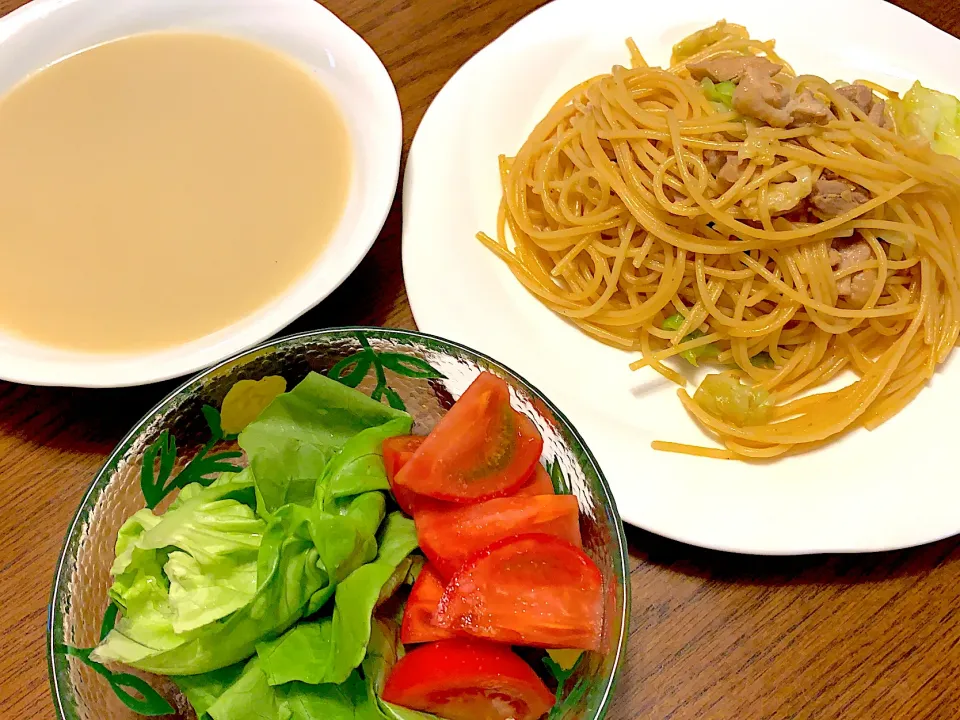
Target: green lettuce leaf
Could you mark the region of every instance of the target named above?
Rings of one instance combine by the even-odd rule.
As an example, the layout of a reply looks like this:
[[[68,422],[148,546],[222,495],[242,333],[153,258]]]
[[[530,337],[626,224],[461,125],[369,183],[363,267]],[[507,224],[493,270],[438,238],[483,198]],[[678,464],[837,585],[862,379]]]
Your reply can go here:
[[[224,479],[206,488],[196,484],[187,486],[165,514],[159,517],[147,509],[139,511],[124,524],[118,534],[115,561],[111,570],[115,577],[108,596],[123,610],[123,616],[105,641],[116,647],[116,651],[133,661],[140,660],[152,651],[169,651],[190,639],[191,631],[228,615],[249,602],[256,589],[255,565],[265,524],[242,499],[253,503],[252,485],[228,473]],[[95,661],[101,661],[99,648],[91,655]]]
[[[385,720],[436,720],[435,716],[394,705],[382,700],[380,696],[390,670],[404,654],[404,648],[400,640],[400,623],[374,617],[367,654],[362,664],[363,675],[367,686],[368,703],[376,707],[379,712],[379,716]]]
[[[171,675],[190,675],[203,673],[237,663],[253,654],[257,643],[280,635],[304,615],[314,612],[324,605],[334,593],[336,583],[376,556],[375,533],[384,516],[385,500],[382,493],[372,492],[356,497],[342,514],[331,514],[316,508],[290,504],[278,509],[264,531],[257,563],[257,590],[251,601],[222,621],[207,625],[184,638],[184,642],[172,648],[158,646],[148,638],[131,636],[125,629],[126,616],[95,651],[97,661],[120,661],[145,671]]]
[[[362,431],[346,442],[342,448],[326,467],[318,487],[322,488],[326,502],[336,499],[354,496],[374,490],[389,491],[389,484],[383,462],[382,451],[383,442],[390,437],[409,434],[412,424],[412,419],[408,416],[386,422],[382,425]]]
[[[174,613],[172,621],[174,632],[180,634],[195,630],[224,617],[246,605],[257,591],[257,564],[255,555],[246,562],[224,563],[206,570],[188,553],[173,552],[164,566],[164,573],[169,581],[169,604]]]
[[[316,485],[333,456],[355,436],[364,431],[394,421],[399,421],[399,435],[409,431],[411,420],[405,412],[395,410],[333,380],[312,372],[293,389],[276,397],[258,417],[243,430],[237,441],[250,459],[250,466],[256,479],[258,507],[262,515],[268,516],[282,506],[291,503],[307,505],[314,499]]]
[[[395,570],[417,546],[416,528],[413,521],[396,511],[388,517],[380,538],[379,553],[374,561],[357,568],[336,587],[333,615],[315,622],[302,622],[276,640],[256,645],[261,666],[272,686],[295,681],[315,684],[344,682],[364,658],[370,638],[372,614],[383,588],[393,575]]]
[[[313,598],[306,614],[311,615],[320,609],[333,593],[334,586],[362,565],[369,562],[377,555],[376,532],[385,515],[386,501],[383,493],[374,491],[357,496],[342,504],[335,512],[329,512],[315,507],[311,510],[313,521],[310,528],[311,536],[321,558],[321,565],[328,570],[332,579],[331,585],[323,595]]]
[[[206,625],[175,647],[167,648],[141,637],[133,637],[127,630],[125,616],[94,653],[96,661],[119,661],[145,671],[171,675],[194,675],[232,665],[250,656],[254,651],[256,642],[272,634],[279,635],[300,618],[311,597],[329,584],[329,576],[320,566],[318,553],[311,536],[312,510],[289,504],[278,511],[264,533],[258,560],[258,589],[251,601],[223,621]]]
[[[176,676],[172,679],[194,709],[198,718],[203,717],[228,688],[235,684],[243,672],[246,663],[240,663],[199,675],[187,676]]]
[[[410,432],[411,417],[313,372],[291,392],[280,395],[239,436],[251,464],[240,473],[226,473],[209,486],[187,485],[162,516],[145,509],[132,517],[119,532],[111,595],[124,614],[91,656],[97,662],[121,662],[144,671],[176,676],[191,690],[199,707],[213,709],[236,685],[258,687],[261,665],[236,678],[218,673],[247,661],[261,645],[285,639],[288,654],[301,655],[296,636],[286,632],[299,621],[320,611],[336,595],[329,621],[329,642],[321,623],[303,623],[305,640],[329,654],[329,663],[314,672],[346,683],[363,658],[369,636],[371,614],[384,586],[417,543],[413,522],[398,515],[385,523],[378,552],[377,532],[385,519],[387,482],[380,447],[386,437]],[[300,701],[287,698],[279,708],[291,713]],[[278,653],[279,670],[271,666],[271,675],[282,672],[284,653]]]
[[[246,666],[237,681],[223,693],[206,711],[213,720],[382,720],[369,703],[365,683],[356,671],[351,673],[344,683],[316,685],[293,682],[278,686],[270,686],[259,658],[254,658]]]

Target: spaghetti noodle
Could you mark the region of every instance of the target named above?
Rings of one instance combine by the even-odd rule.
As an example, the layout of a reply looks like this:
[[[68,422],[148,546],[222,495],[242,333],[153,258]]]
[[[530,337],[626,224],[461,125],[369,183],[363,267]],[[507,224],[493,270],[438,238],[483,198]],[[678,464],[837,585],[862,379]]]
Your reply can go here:
[[[513,158],[500,157],[503,192],[496,239],[478,235],[545,305],[603,343],[643,353],[632,369],[650,367],[678,384],[681,403],[725,449],[654,442],[659,449],[728,458],[767,458],[816,447],[855,427],[875,428],[909,403],[956,344],[960,328],[960,163],[897,131],[896,94],[863,81],[848,87],[808,75],[797,76],[775,52],[773,43],[751,40],[743,28],[721,22],[677,45],[670,69],[650,67],[630,40],[631,65],[585,81],[560,98]],[[677,356],[727,367],[703,382],[694,397],[686,392],[684,376],[665,362]],[[840,390],[820,387],[848,369],[858,377]]]

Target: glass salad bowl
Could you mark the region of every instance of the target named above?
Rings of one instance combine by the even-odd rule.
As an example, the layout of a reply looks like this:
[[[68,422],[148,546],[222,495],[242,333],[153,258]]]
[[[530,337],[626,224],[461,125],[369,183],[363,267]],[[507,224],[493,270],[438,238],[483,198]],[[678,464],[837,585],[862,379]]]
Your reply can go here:
[[[220,409],[229,390],[240,381],[282,376],[289,389],[314,370],[411,414],[414,433],[427,433],[482,371],[490,371],[508,382],[512,405],[532,419],[544,439],[543,459],[558,490],[577,496],[584,551],[593,559],[603,575],[605,604],[602,652],[586,653],[559,686],[558,703],[549,720],[590,720],[603,717],[610,702],[616,674],[626,648],[630,602],[627,549],[623,529],[610,489],[581,437],[554,405],[526,381],[491,359],[458,344],[414,332],[374,328],[345,328],[304,333],[270,342],[230,359],[186,382],[151,410],[117,446],[88,489],[69,529],[55,573],[48,619],[48,657],[52,692],[57,715],[61,720],[126,720],[142,716],[127,706],[144,697],[142,690],[161,698],[160,707],[174,709],[164,717],[194,719],[194,710],[168,678],[92,662],[83,649],[96,646],[105,627],[114,622],[108,611],[108,591],[118,531],[126,519],[145,506],[144,457],[153,470],[158,438],[174,437],[177,468],[194,458],[211,462],[211,423],[205,406]],[[119,700],[116,690],[135,699],[132,703]]]

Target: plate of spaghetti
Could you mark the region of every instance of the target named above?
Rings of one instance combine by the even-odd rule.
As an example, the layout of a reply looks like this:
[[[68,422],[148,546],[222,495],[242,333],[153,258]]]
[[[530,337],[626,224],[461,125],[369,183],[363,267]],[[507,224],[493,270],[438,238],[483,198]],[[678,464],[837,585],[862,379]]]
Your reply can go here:
[[[775,554],[872,551],[920,544],[960,532],[960,494],[951,446],[960,378],[953,353],[960,327],[960,81],[948,71],[960,64],[960,41],[880,0],[814,1],[799,15],[786,17],[755,0],[728,1],[718,22],[716,4],[697,0],[675,7],[616,0],[558,0],[521,21],[457,72],[428,111],[411,148],[404,192],[404,272],[413,312],[421,329],[460,340],[504,359],[555,397],[596,451],[627,522],[685,542],[732,551]]]

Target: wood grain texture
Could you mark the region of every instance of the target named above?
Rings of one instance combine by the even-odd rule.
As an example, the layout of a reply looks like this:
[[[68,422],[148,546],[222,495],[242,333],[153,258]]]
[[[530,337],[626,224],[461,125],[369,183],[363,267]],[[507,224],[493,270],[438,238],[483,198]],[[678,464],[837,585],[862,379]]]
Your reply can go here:
[[[632,559],[633,613],[629,655],[609,718],[672,720],[953,720],[960,717],[960,538],[908,551],[872,555],[758,558],[704,551],[628,529]],[[71,516],[93,475],[124,432],[174,385],[169,383],[131,390],[91,391],[29,388],[0,383],[0,636],[0,719],[53,718],[47,680],[44,638],[46,607],[55,562]],[[466,59],[542,2],[535,0],[332,0],[326,5],[360,33],[383,59],[398,89],[403,112],[405,150],[432,97]],[[353,323],[413,327],[400,267],[400,209],[397,201],[372,252],[346,283],[318,308],[294,324],[292,331]],[[960,4],[954,0],[902,0],[899,4],[954,34],[960,33]],[[0,0],[0,16],[24,3],[20,0]]]

